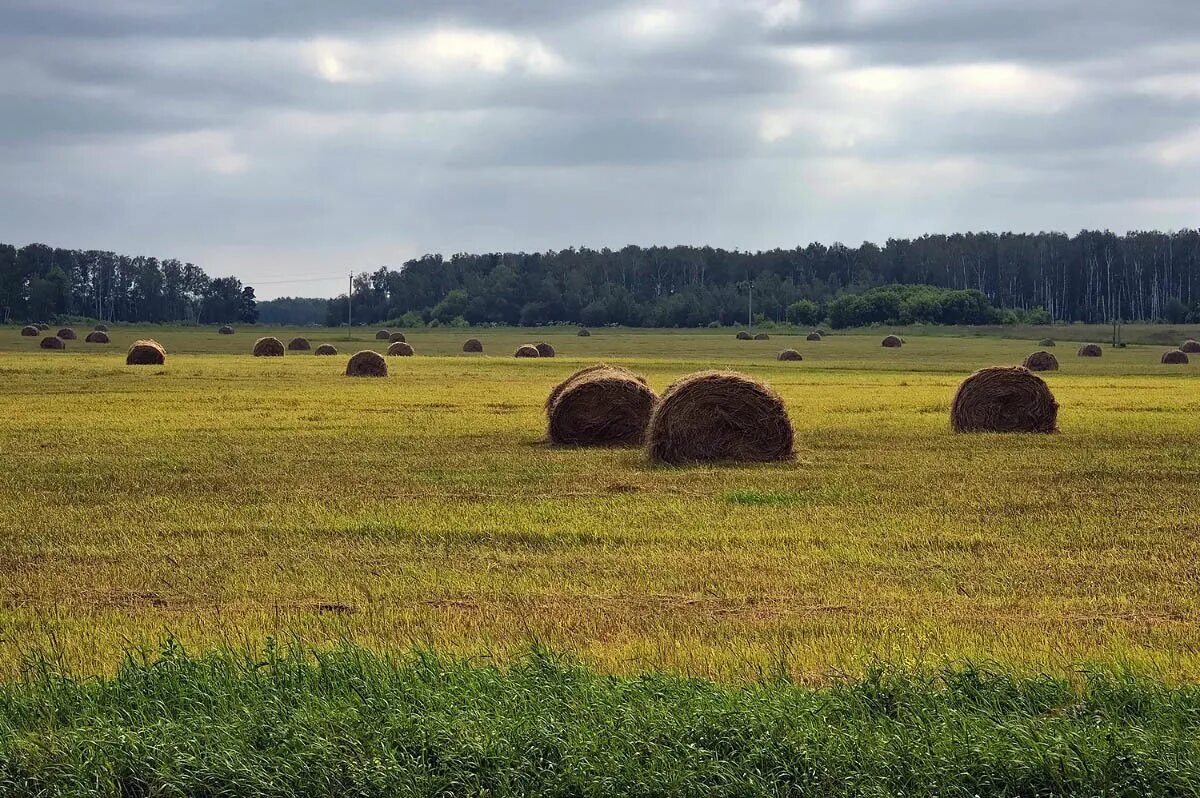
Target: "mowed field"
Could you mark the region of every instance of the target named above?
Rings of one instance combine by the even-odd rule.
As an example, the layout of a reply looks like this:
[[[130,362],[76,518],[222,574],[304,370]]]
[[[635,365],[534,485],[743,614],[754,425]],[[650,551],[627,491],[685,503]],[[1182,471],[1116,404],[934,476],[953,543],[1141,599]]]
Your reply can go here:
[[[871,664],[990,659],[1011,667],[1065,672],[1078,667],[1128,665],[1173,679],[1200,678],[1200,498],[1200,356],[1184,367],[1158,364],[1164,345],[1106,348],[1102,359],[1080,359],[1065,339],[1055,349],[1062,371],[1044,375],[1061,405],[1058,436],[953,435],[947,421],[956,384],[979,366],[1019,363],[1046,331],[1029,331],[1033,339],[911,334],[900,351],[880,348],[881,330],[833,335],[818,343],[773,332],[771,341],[736,341],[731,331],[598,330],[581,339],[572,330],[406,330],[417,357],[389,359],[388,379],[348,379],[341,372],[354,350],[387,347],[364,331],[241,329],[233,336],[186,328],[113,328],[109,347],[70,342],[66,352],[44,352],[12,326],[0,329],[0,676],[13,674],[30,651],[50,651],[75,672],[109,672],[123,650],[175,635],[191,648],[261,646],[268,635],[319,646],[347,639],[373,647],[432,646],[445,653],[514,656],[538,641],[608,671],[666,670],[725,679],[780,672],[812,682]],[[797,433],[797,461],[786,465],[652,468],[637,449],[558,449],[545,446],[543,400],[553,385],[576,369],[604,360],[634,368],[658,391],[695,369],[730,368],[769,382],[784,397]],[[339,347],[338,357],[252,358],[248,351],[258,335],[302,334]],[[165,367],[125,367],[124,348],[144,335],[158,339],[170,352]],[[514,360],[516,346],[543,339],[558,348],[554,360]],[[485,355],[461,354],[463,339],[481,338]],[[785,346],[803,352],[801,364],[774,361]]]

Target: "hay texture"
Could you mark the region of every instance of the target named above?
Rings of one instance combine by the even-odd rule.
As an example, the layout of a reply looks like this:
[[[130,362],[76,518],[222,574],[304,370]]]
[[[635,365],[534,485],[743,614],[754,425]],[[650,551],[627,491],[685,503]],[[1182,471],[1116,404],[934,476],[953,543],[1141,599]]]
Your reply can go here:
[[[1048,352],[1042,351],[1037,351],[1029,355],[1023,362],[1023,366],[1030,371],[1057,371],[1059,367],[1058,361],[1054,355]]]
[[[471,338],[463,343],[462,351],[466,353],[482,353],[484,349],[482,342],[476,338]]]
[[[1187,354],[1180,350],[1171,350],[1163,354],[1160,362],[1163,364],[1185,364],[1189,363],[1189,358]]]
[[[1045,382],[1023,366],[1010,367],[988,367],[975,372],[960,384],[951,406],[951,427],[956,432],[1013,432],[1052,433],[1056,431],[1058,405]]]
[[[136,340],[127,352],[126,365],[161,365],[165,364],[166,353],[165,348],[160,344],[152,339]]]
[[[591,336],[590,331],[586,328],[580,328],[577,332],[577,337],[587,337]]]
[[[814,331],[810,333],[806,336],[806,340],[812,342],[818,342],[822,341],[823,337],[820,333]]]
[[[36,325],[40,331],[44,332],[49,330],[49,325],[44,323],[38,323]]]
[[[389,330],[383,329],[379,329],[375,335],[375,340],[389,340],[391,334]]]
[[[657,396],[645,383],[644,379],[623,368],[599,365],[580,370],[554,388],[547,400],[548,440],[557,445],[599,446],[640,445],[645,440],[645,433]]]
[[[743,331],[739,331],[736,335],[737,340],[752,340],[753,336],[747,331]]]
[[[390,344],[387,350],[387,356],[414,356],[414,350],[411,345],[403,341],[398,341]]]
[[[331,356],[339,354],[337,348],[332,345],[326,344],[320,344],[314,351],[314,355],[321,356]]]
[[[1044,347],[1053,347],[1057,345],[1054,339],[1048,338],[1044,338],[1039,341],[1038,345]]]
[[[1102,349],[1099,345],[1093,344],[1086,344],[1077,349],[1077,356],[1082,357],[1101,357],[1103,353]]]
[[[56,336],[47,336],[42,339],[40,343],[40,348],[54,350],[64,350],[66,347],[65,342],[60,338]]]
[[[793,456],[794,432],[782,400],[770,387],[747,376],[730,372],[708,371],[689,375],[671,385],[658,403],[652,415],[647,432],[648,456],[652,463],[673,465],[702,462],[766,462],[790,460]]]
[[[754,340],[770,340],[770,335],[764,332],[760,332],[754,336]]]
[[[394,332],[389,335],[388,338],[389,343],[406,342],[406,336],[401,332]]]
[[[902,346],[904,342],[903,339],[895,335],[888,335],[882,339],[881,346],[887,348],[898,348]]]
[[[363,350],[353,355],[349,360],[346,367],[345,375],[351,377],[386,377],[388,373],[388,368],[385,358],[377,352],[370,350]]]
[[[310,343],[306,338],[297,336],[290,340],[287,345],[287,349],[290,351],[309,351],[311,347]]]
[[[233,335],[235,331],[234,328],[228,325],[224,325],[218,329],[218,333],[222,335]]]
[[[780,352],[776,358],[780,361],[802,361],[803,359],[802,355],[797,351],[793,349],[785,349]]]
[[[1189,339],[1180,345],[1179,350],[1185,353],[1195,354],[1200,352],[1200,343],[1193,339]]]
[[[536,346],[530,344],[520,345],[514,354],[514,357],[521,358],[536,358],[540,356],[539,352]]]
[[[556,353],[554,347],[548,343],[544,342],[540,342],[535,345],[540,358],[554,358]]]
[[[85,338],[85,343],[100,344],[106,344],[110,343],[110,339],[106,332],[102,331],[91,331]]]
[[[57,337],[63,340],[76,340],[77,338],[76,332],[71,328],[63,328],[57,331]]]
[[[282,342],[278,338],[272,337],[262,337],[257,340],[254,345],[252,351],[253,356],[258,357],[277,357],[284,356],[285,352],[285,348]]]
[[[35,337],[39,335],[41,331],[39,329],[36,325],[26,325],[21,328],[20,335],[27,337]]]

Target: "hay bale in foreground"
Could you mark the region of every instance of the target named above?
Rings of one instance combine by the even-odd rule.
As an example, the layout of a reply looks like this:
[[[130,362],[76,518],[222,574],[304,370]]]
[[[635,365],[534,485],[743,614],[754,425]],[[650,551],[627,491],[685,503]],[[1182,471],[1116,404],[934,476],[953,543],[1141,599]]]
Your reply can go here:
[[[1052,433],[1056,431],[1058,405],[1045,382],[1023,366],[1010,367],[988,367],[975,372],[960,384],[953,401],[950,415],[952,429],[956,432],[1013,432]]]
[[[586,328],[580,328],[577,332],[577,337],[587,337],[591,336],[590,331]]]
[[[56,333],[57,337],[63,340],[76,340],[77,338],[76,332],[71,328],[62,328]]]
[[[806,336],[806,340],[813,342],[818,342],[822,341],[823,337],[820,333],[814,331],[810,333]]]
[[[1185,353],[1192,353],[1190,354],[1200,353],[1200,343],[1193,339],[1189,339],[1180,345],[1179,350]]]
[[[389,340],[391,333],[389,330],[383,329],[379,329],[375,335],[375,340]]]
[[[1057,371],[1059,367],[1058,361],[1054,355],[1048,352],[1042,351],[1038,351],[1029,355],[1023,362],[1023,366],[1030,371]]]
[[[1077,349],[1077,356],[1082,357],[1101,357],[1103,353],[1102,349],[1099,345],[1093,344],[1086,344]]]
[[[218,329],[218,333],[222,335],[232,335],[235,331],[233,327],[228,325],[223,325]]]
[[[384,357],[373,350],[363,350],[353,355],[349,360],[346,367],[345,375],[351,377],[386,377],[388,373],[388,367]]]
[[[164,365],[166,354],[164,347],[153,339],[136,340],[127,352],[126,365]]]
[[[529,344],[524,344],[519,347],[514,354],[514,357],[519,358],[536,358],[541,356],[536,346]]]
[[[285,352],[285,348],[282,342],[278,338],[272,337],[262,337],[257,340],[254,345],[252,351],[253,356],[258,357],[275,357],[284,356]]]
[[[544,409],[549,413],[550,408],[561,393],[574,382],[584,379],[593,374],[606,371],[615,372],[646,384],[645,378],[622,366],[601,363],[582,368],[576,371],[553,388],[544,403]]]
[[[390,344],[387,350],[387,356],[414,356],[414,350],[412,346],[406,342],[402,341],[398,341]]]
[[[91,331],[85,338],[85,343],[100,344],[106,344],[110,343],[110,339],[106,332],[102,331]]]
[[[93,327],[93,331],[104,332],[108,332],[109,330],[108,326],[102,323],[98,323]]]
[[[1054,339],[1048,338],[1042,338],[1038,343],[1039,346],[1046,347],[1053,347],[1057,345]]]
[[[600,366],[582,370],[555,388],[547,402],[548,438],[553,444],[589,446],[639,445],[644,441],[646,427],[658,397],[641,378],[622,368]]]
[[[903,339],[895,335],[888,335],[882,339],[881,346],[887,348],[898,348],[902,346],[904,342]]]
[[[743,331],[739,331],[736,335],[737,340],[752,340],[753,336],[747,331]]]
[[[311,347],[310,342],[304,337],[297,336],[290,340],[287,345],[287,349],[290,351],[309,351]]]
[[[1187,354],[1180,350],[1171,350],[1163,354],[1160,361],[1163,364],[1185,364],[1189,363],[1189,358]]]
[[[319,356],[331,356],[339,354],[337,348],[329,344],[320,344],[314,351],[314,355]]]
[[[484,349],[482,342],[476,338],[471,338],[463,343],[462,351],[466,353],[482,353]]]
[[[26,325],[21,328],[20,333],[21,336],[30,337],[37,337],[40,333],[39,328],[35,325]]]
[[[389,343],[406,342],[406,338],[403,332],[394,332],[389,335],[388,339]]]
[[[754,340],[769,340],[770,338],[769,334],[764,332],[760,332],[754,336]]]
[[[768,386],[744,375],[730,372],[706,371],[684,377],[669,387],[654,410],[647,430],[648,456],[653,463],[664,464],[723,461],[734,462],[767,462],[789,460],[793,457],[794,433],[782,399]]]
[[[785,349],[780,352],[777,357],[777,360],[782,361],[802,361],[803,359],[802,355],[797,351],[793,349]]]
[[[47,336],[42,339],[39,345],[41,349],[62,350],[66,348],[64,340],[56,336]]]
[[[556,353],[553,346],[546,342],[540,342],[535,345],[540,358],[554,358]]]

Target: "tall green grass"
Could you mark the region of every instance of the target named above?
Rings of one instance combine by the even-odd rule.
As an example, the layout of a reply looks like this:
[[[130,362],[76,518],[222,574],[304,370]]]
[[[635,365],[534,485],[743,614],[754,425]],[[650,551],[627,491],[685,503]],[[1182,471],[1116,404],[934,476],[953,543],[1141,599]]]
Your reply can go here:
[[[1035,795],[1195,795],[1200,789],[1200,687],[1169,687],[1142,677],[1098,674],[1079,678],[1020,677],[999,669],[959,666],[936,672],[877,669],[854,681],[835,680],[819,689],[776,680],[734,686],[667,675],[607,677],[538,649],[504,667],[419,653],[396,657],[348,646],[325,652],[269,647],[261,655],[220,651],[194,657],[172,643],[153,657],[129,656],[113,678],[75,680],[45,661],[31,663],[22,680],[0,685],[0,795],[478,796]]]

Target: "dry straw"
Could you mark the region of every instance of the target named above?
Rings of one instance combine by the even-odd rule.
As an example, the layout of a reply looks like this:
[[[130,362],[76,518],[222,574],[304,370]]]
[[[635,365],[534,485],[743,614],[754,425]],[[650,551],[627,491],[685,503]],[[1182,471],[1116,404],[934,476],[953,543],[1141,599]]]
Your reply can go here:
[[[484,349],[482,342],[476,338],[470,338],[465,341],[461,350],[466,353],[482,353]]]
[[[1049,388],[1041,378],[1022,366],[1009,367],[988,367],[974,373],[960,384],[951,407],[951,426],[955,432],[1015,432],[1052,433],[1056,431],[1058,406]]]
[[[331,356],[339,354],[337,348],[329,344],[321,344],[314,350],[314,355],[321,356]]]
[[[1039,341],[1038,345],[1044,347],[1052,347],[1056,346],[1054,339],[1048,338],[1044,338]]]
[[[807,341],[816,342],[822,341],[823,337],[820,333],[814,331],[808,334],[806,338]]]
[[[352,377],[386,377],[389,372],[385,358],[373,350],[363,350],[353,355],[349,360],[346,367],[345,375]]]
[[[277,357],[284,356],[285,352],[285,348],[282,342],[278,338],[272,337],[262,337],[257,340],[253,346],[252,353],[256,357]]]
[[[403,332],[395,332],[394,333],[390,333],[387,340],[391,343],[406,342],[406,338]]]
[[[601,364],[580,370],[554,388],[547,400],[548,438],[553,444],[588,446],[639,445],[644,441],[646,427],[658,396],[645,384],[644,378],[625,369]]]
[[[75,331],[70,328],[63,328],[57,331],[57,337],[63,340],[76,340],[77,336]]]
[[[166,353],[165,348],[153,339],[136,340],[127,352],[126,365],[161,365],[165,364]]]
[[[776,358],[780,361],[802,361],[803,359],[802,355],[797,351],[793,349],[785,349],[780,352]]]
[[[389,340],[391,334],[389,330],[383,329],[379,329],[375,335],[375,340]]]
[[[888,335],[882,339],[881,346],[887,348],[898,348],[902,346],[904,342],[903,339],[895,335]]]
[[[554,358],[556,353],[553,346],[546,342],[540,342],[535,345],[540,358]]]
[[[1200,353],[1200,343],[1193,339],[1189,339],[1183,342],[1179,348],[1182,352],[1191,354]]]
[[[1162,364],[1185,364],[1189,363],[1189,358],[1187,354],[1180,350],[1172,350],[1162,354],[1161,361]]]
[[[1042,351],[1037,351],[1029,355],[1023,362],[1023,366],[1030,371],[1057,371],[1059,367],[1058,361],[1054,355],[1048,352]]]
[[[297,336],[290,340],[287,345],[287,349],[290,351],[309,351],[311,347],[310,343],[306,338]]]
[[[62,350],[66,348],[65,342],[60,338],[56,336],[47,336],[42,339],[40,343],[40,348],[45,349],[58,350]]]
[[[387,356],[414,356],[414,350],[411,345],[403,341],[398,341],[390,344],[387,350]]]
[[[580,328],[577,333],[577,336],[582,337],[587,337],[591,336],[590,331],[586,328]]]
[[[770,338],[769,334],[764,332],[760,332],[754,336],[754,340],[769,340]]]
[[[218,329],[218,333],[222,335],[233,335],[235,331],[234,328],[228,325],[223,325]]]
[[[110,339],[106,332],[97,330],[89,333],[85,338],[85,343],[102,344],[106,344],[110,343]]]
[[[514,357],[521,358],[536,358],[540,356],[537,347],[531,344],[525,344],[518,347],[514,354]]]
[[[728,372],[709,371],[692,374],[671,385],[661,398],[652,415],[647,432],[648,457],[653,463],[664,464],[723,461],[732,462],[765,462],[789,460],[793,457],[794,433],[782,399],[768,386],[744,375]]]
[[[35,337],[39,335],[41,331],[39,329],[36,325],[26,325],[21,328],[20,335],[27,337]]]
[[[1077,356],[1082,357],[1101,357],[1103,353],[1102,349],[1098,344],[1088,344],[1081,346],[1077,351]]]
[[[97,323],[93,328],[94,331],[103,332],[108,332],[109,328],[104,323]]]
[[[737,340],[752,340],[753,336],[747,331],[743,331],[739,331],[736,335]]]

